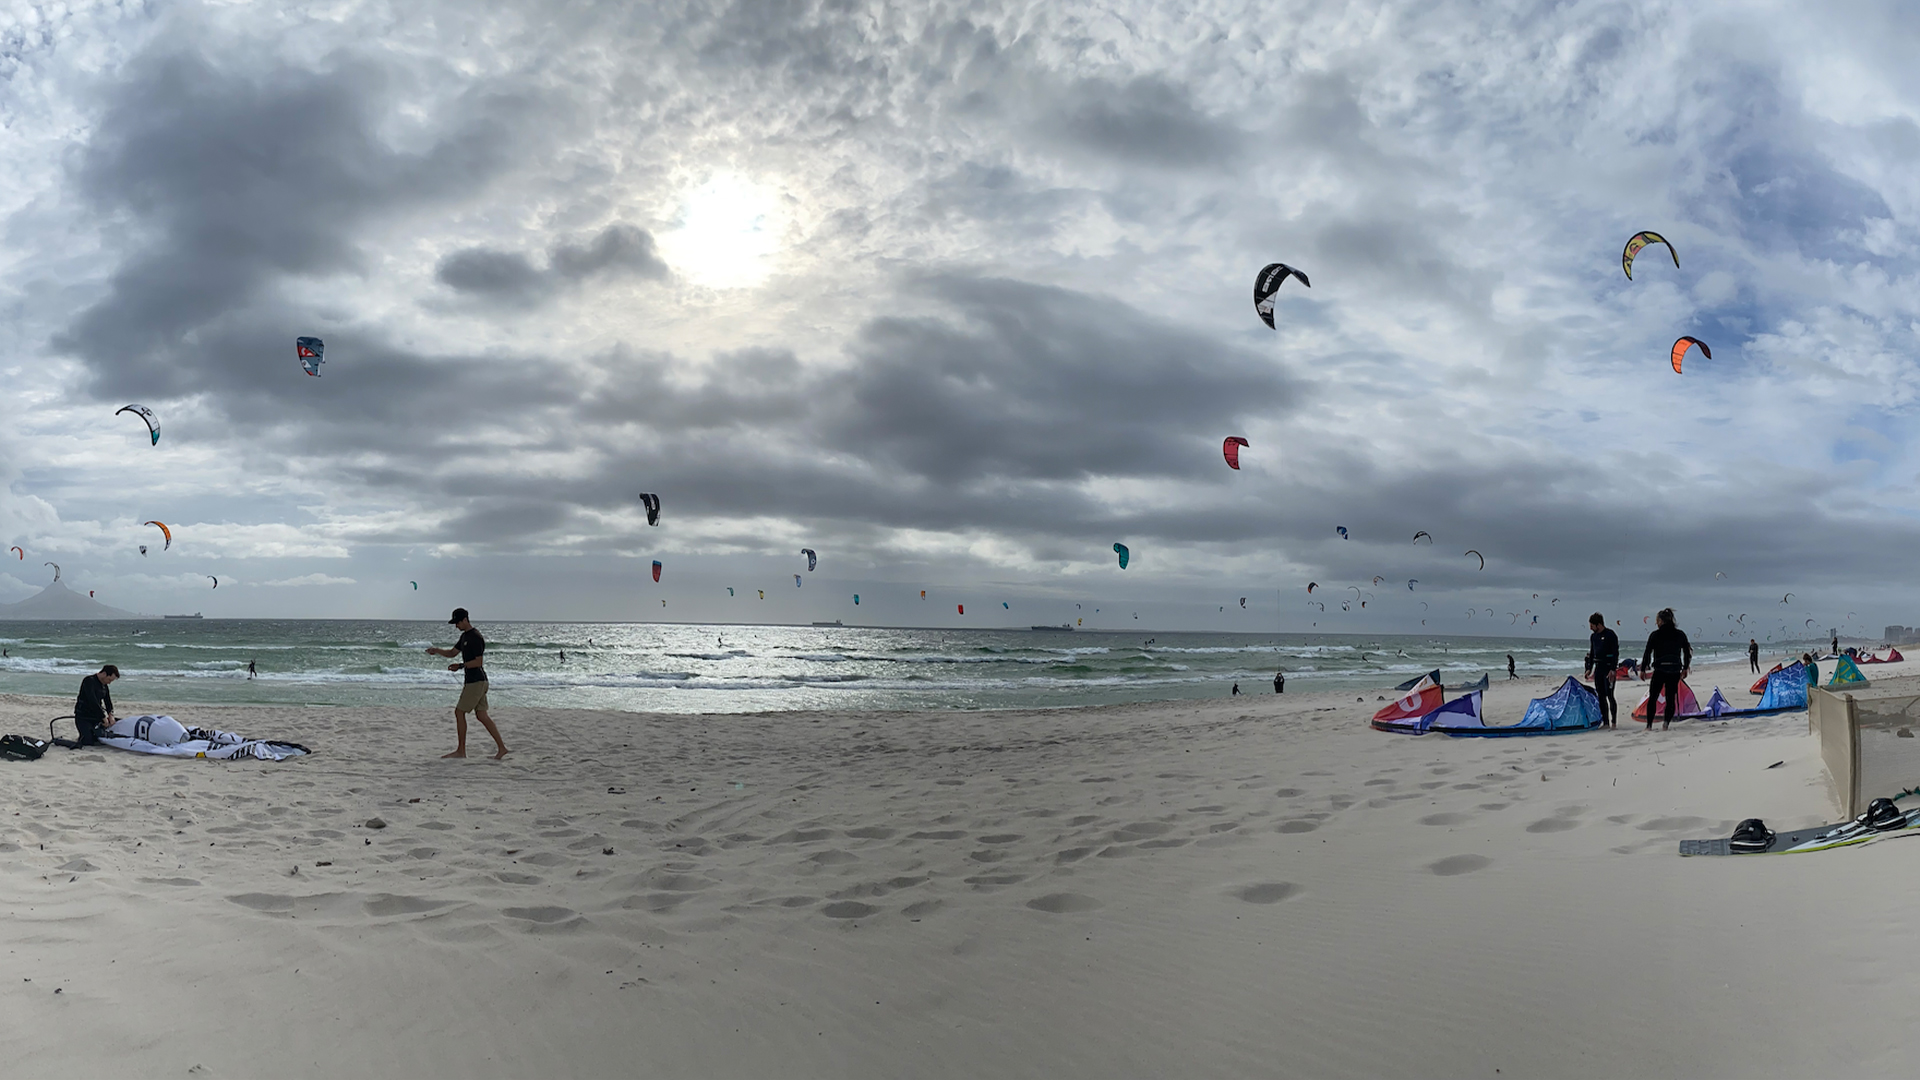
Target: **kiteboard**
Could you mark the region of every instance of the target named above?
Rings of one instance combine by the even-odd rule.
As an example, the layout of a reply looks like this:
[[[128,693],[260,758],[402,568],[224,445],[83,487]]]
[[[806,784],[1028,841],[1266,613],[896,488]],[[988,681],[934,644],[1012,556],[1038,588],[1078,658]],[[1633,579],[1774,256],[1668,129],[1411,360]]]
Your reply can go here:
[[[1680,841],[1678,854],[1684,857],[1696,856],[1788,854],[1821,851],[1839,847],[1863,845],[1885,839],[1920,835],[1920,806],[1905,811],[1903,823],[1884,829],[1874,829],[1866,825],[1864,816],[1846,822],[1780,833],[1765,851],[1739,852],[1732,850],[1729,838]]]

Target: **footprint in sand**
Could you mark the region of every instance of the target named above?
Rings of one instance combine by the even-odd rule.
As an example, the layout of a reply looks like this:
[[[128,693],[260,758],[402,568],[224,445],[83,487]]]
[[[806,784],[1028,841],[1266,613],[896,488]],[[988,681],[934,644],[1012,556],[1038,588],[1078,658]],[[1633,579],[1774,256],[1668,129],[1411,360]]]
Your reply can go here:
[[[1098,909],[1102,906],[1096,899],[1081,894],[1069,893],[1052,893],[1030,900],[1025,904],[1028,908],[1048,913],[1056,914],[1086,912]]]
[[[1302,789],[1294,788],[1279,788],[1274,793],[1276,797],[1283,798],[1292,798],[1300,796],[1303,793]]]
[[[1419,819],[1420,824],[1432,826],[1448,826],[1461,824],[1471,820],[1471,815],[1454,812],[1444,812],[1429,815]]]
[[[1245,902],[1265,905],[1279,902],[1297,894],[1300,890],[1300,886],[1290,883],[1262,883],[1242,886],[1232,890],[1230,894]]]
[[[1127,825],[1114,832],[1112,838],[1114,842],[1123,843],[1164,835],[1172,829],[1172,825],[1156,822],[1142,822]]]
[[[1663,831],[1696,830],[1709,824],[1706,819],[1693,816],[1655,818],[1636,827],[1644,831]]]
[[[1483,856],[1467,854],[1446,857],[1428,865],[1428,869],[1437,876],[1457,876],[1483,869],[1491,865],[1492,860]]]
[[[850,919],[863,918],[877,913],[880,909],[874,906],[850,900],[830,903],[820,909],[822,914],[829,918],[842,919]]]
[[[963,838],[967,835],[964,831],[956,830],[941,830],[937,831],[926,831],[910,833],[907,838],[919,840],[951,840]]]
[[[902,909],[902,914],[910,918],[918,918],[936,911],[944,906],[944,901],[937,899],[930,899],[916,902],[908,905]]]
[[[847,830],[846,835],[851,838],[884,840],[890,838],[896,834],[896,830],[891,828],[879,826],[871,826]]]
[[[546,927],[578,926],[586,922],[585,918],[572,909],[558,906],[537,906],[535,907],[514,907],[502,909],[502,913],[510,918]]]
[[[451,905],[452,901],[441,901],[405,895],[381,894],[368,899],[362,906],[366,914],[375,917],[416,914],[437,910]]]
[[[1078,847],[1063,850],[1055,854],[1055,865],[1062,865],[1078,861],[1090,855],[1094,849],[1090,847]]]
[[[1305,833],[1315,831],[1319,826],[1318,821],[1304,820],[1295,820],[1285,822],[1278,826],[1276,832],[1291,834]]]

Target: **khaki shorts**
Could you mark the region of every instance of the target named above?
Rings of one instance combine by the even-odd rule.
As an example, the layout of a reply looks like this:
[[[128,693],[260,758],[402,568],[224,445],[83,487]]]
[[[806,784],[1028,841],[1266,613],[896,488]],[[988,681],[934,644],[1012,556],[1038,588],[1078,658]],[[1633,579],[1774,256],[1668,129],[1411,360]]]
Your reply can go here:
[[[465,683],[455,707],[456,711],[463,713],[472,712],[486,708],[489,683],[485,681]]]

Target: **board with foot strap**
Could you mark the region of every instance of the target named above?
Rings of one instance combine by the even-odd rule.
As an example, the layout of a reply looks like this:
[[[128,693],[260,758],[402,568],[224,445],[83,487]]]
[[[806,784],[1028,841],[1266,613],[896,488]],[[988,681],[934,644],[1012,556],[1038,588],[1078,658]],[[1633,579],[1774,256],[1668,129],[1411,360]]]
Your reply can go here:
[[[1877,828],[1867,825],[1866,814],[1851,821],[1775,834],[1772,844],[1763,850],[1743,851],[1733,849],[1731,838],[1679,841],[1680,856],[1699,856],[1806,853],[1848,846],[1856,846],[1904,836],[1920,836],[1920,805],[1903,812],[1898,820]]]

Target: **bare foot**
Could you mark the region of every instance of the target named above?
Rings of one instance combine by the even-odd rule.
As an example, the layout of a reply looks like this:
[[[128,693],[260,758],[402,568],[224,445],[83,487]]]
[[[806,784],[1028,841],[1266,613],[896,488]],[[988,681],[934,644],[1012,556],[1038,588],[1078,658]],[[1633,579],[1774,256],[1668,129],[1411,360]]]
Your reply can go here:
[[[501,759],[508,755],[509,750],[502,745],[494,756],[495,761]]]
[[[443,759],[462,758],[466,758],[466,753],[463,748],[442,756]]]

